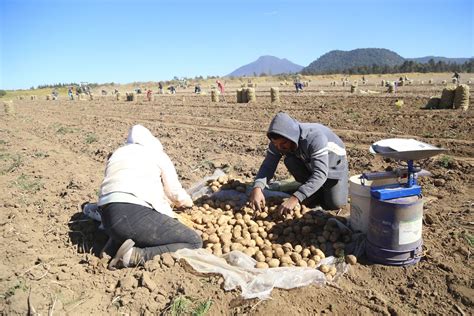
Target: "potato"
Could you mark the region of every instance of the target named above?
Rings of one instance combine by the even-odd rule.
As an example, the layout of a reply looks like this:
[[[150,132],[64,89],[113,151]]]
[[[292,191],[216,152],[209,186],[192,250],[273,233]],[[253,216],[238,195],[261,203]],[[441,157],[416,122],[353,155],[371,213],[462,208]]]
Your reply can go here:
[[[214,227],[209,227],[205,230],[205,234],[206,233],[210,236],[214,234],[215,234],[216,230]]]
[[[217,256],[221,256],[223,253],[221,248],[219,247],[220,248],[213,249],[213,254]]]
[[[339,239],[340,235],[340,233],[336,231],[334,231],[330,234],[329,239],[331,242],[335,242]]]
[[[220,235],[220,240],[221,240],[223,244],[229,244],[231,242],[232,238],[232,234],[228,233],[224,233]]]
[[[263,255],[267,258],[272,258],[273,256],[273,251],[270,249],[266,249],[262,250]]]
[[[257,251],[254,256],[256,261],[261,262],[265,262],[266,257],[261,251]]]
[[[267,238],[268,235],[266,231],[263,231],[259,232],[259,233],[262,239],[263,237],[263,239]]]
[[[261,269],[268,268],[269,268],[269,264],[268,264],[265,262],[257,262],[255,266],[255,268]]]
[[[208,240],[209,242],[214,243],[218,243],[220,240],[218,236],[216,235],[218,234],[212,233],[214,234],[210,234]]]
[[[256,244],[256,245],[260,247],[264,245],[264,242],[262,238],[258,236],[254,239]]]
[[[293,230],[294,233],[296,234],[300,234],[301,232],[301,226],[297,224],[291,226]]]
[[[303,260],[301,260],[297,262],[296,265],[301,267],[305,267],[309,266],[306,264],[308,263]]]
[[[334,277],[330,274],[326,274],[325,278],[326,276],[326,279],[327,282],[332,282],[333,278]]]
[[[302,250],[301,254],[303,258],[307,258],[311,255],[311,251],[308,249],[306,248]]]
[[[208,234],[204,232],[205,233],[202,233],[201,237],[203,241],[203,242],[207,241],[209,236]]]
[[[250,233],[251,239],[256,240],[259,235],[258,233]]]
[[[326,251],[327,249],[326,243],[322,243],[319,245],[319,249],[320,248],[322,252]]]
[[[234,230],[232,234],[233,238],[235,239],[240,238],[242,237],[241,232],[240,230]]]
[[[239,220],[237,219],[243,219],[243,217],[242,213],[237,213],[234,215],[235,219]]]
[[[316,262],[314,260],[310,259],[307,261],[307,266],[310,267],[314,267],[316,266]]]
[[[335,276],[337,272],[337,270],[335,266],[331,266],[328,273],[329,274],[332,276]]]
[[[309,235],[307,234],[311,233],[312,229],[312,227],[308,226],[303,226],[301,229],[301,233],[304,235]]]
[[[251,220],[251,216],[249,214],[245,214],[243,217],[244,222],[247,222]]]
[[[230,246],[231,245],[223,245],[222,250],[223,253],[225,254],[230,252],[231,251]]]
[[[324,273],[328,273],[330,271],[330,267],[327,265],[323,264],[319,266],[319,270]]]
[[[293,247],[292,244],[288,242],[286,243],[285,243],[281,246],[284,248],[291,249],[292,251]]]
[[[253,256],[254,255],[256,251],[255,252],[255,248],[251,247],[249,247],[245,249],[244,248],[243,253],[244,253],[249,256]]]
[[[280,258],[285,255],[285,253],[283,249],[284,248],[278,248],[274,249],[275,258]]]
[[[346,255],[345,258],[345,262],[351,265],[355,265],[357,262],[357,257],[353,255]]]
[[[324,243],[328,240],[323,236],[318,236],[317,239],[319,243]]]
[[[279,266],[280,265],[280,261],[277,259],[272,259],[270,260],[269,260],[268,264],[270,268],[274,268]]]
[[[338,248],[340,249],[336,249],[334,252],[335,257],[344,257],[345,253],[344,249]]]
[[[269,235],[267,236],[270,241],[276,241],[279,237],[279,235],[278,234],[270,233],[271,234],[267,234]]]
[[[329,238],[331,234],[331,233],[330,231],[324,230],[322,235],[326,240],[329,239]]]
[[[228,177],[225,175],[221,175],[223,176],[219,176],[217,179],[218,183],[223,184],[227,182],[228,181]]]
[[[260,213],[259,217],[262,219],[264,219],[268,217],[268,213],[267,212],[264,212]]]
[[[292,265],[293,264],[285,263],[280,263],[280,267],[291,267]]]
[[[213,185],[210,187],[213,192],[216,192],[220,189],[216,186]]]
[[[317,264],[321,261],[321,257],[317,255],[313,255],[311,258],[311,260],[312,260]]]
[[[258,229],[259,227],[258,225],[254,225],[250,227],[249,228],[249,232],[252,233],[258,233]]]
[[[301,259],[302,261],[302,256],[298,253],[294,252],[290,254],[290,256],[293,261],[294,262],[296,263],[300,261]]]
[[[293,264],[293,261],[290,256],[286,255],[285,255],[281,257],[280,260],[283,263]]]
[[[294,248],[294,251],[298,253],[302,253],[301,252],[303,249],[304,248],[300,245],[296,245]]]
[[[222,226],[223,225],[228,223],[226,222],[228,222],[230,218],[228,216],[222,215],[220,216],[219,217],[217,221],[217,224]]]
[[[243,246],[239,243],[232,243],[230,247],[230,248],[232,251],[237,250],[241,251],[243,250]]]
[[[283,231],[283,235],[287,236],[293,232],[293,228],[290,226],[291,227],[286,227]]]

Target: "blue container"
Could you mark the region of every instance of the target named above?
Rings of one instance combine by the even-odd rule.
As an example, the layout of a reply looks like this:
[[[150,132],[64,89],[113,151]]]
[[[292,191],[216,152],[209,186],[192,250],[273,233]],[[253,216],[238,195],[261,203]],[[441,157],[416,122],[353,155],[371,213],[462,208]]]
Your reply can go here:
[[[409,196],[400,198],[382,201],[372,197],[369,218],[367,237],[366,253],[369,260],[378,263],[389,265],[407,265],[416,263],[420,260],[422,249],[422,229],[423,199],[418,196]]]

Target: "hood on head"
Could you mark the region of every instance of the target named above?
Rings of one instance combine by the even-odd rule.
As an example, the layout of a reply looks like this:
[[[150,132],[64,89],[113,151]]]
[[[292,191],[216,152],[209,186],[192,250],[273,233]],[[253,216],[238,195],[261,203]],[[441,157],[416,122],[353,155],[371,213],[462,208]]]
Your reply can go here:
[[[299,122],[294,119],[284,112],[278,112],[272,120],[270,124],[269,128],[267,132],[267,138],[269,133],[274,133],[282,136],[288,139],[297,145],[299,140],[300,135],[300,131]]]
[[[135,125],[130,128],[127,139],[127,144],[139,144],[147,147],[154,148],[157,150],[162,151],[163,149],[161,142],[154,136],[152,134],[148,129],[141,125]]]

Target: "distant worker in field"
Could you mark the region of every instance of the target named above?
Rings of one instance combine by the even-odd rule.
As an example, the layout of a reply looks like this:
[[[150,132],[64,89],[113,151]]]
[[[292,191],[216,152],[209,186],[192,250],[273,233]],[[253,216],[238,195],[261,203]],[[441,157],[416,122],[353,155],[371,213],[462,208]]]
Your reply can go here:
[[[73,100],[74,98],[73,92],[73,88],[71,85],[68,89],[68,96],[70,100]]]
[[[201,87],[199,83],[198,82],[195,86],[195,94],[200,94],[201,92]]]
[[[150,90],[147,90],[147,99],[148,101],[152,101],[152,90],[148,89]]]
[[[220,94],[224,94],[224,85],[220,82],[222,81],[217,80],[216,83],[220,92]]]
[[[163,85],[164,84],[160,81],[158,85],[159,91],[160,94],[164,94]]]
[[[348,166],[345,147],[341,139],[330,129],[322,124],[314,123],[302,123],[294,119],[284,112],[279,112],[271,122],[267,134],[270,141],[265,158],[256,176],[254,185],[249,198],[249,202],[254,209],[260,209],[265,206],[265,198],[262,190],[267,187],[269,181],[273,178],[279,162],[283,158],[284,163],[290,174],[302,185],[290,197],[278,207],[280,214],[284,215],[293,210],[295,206],[299,203],[312,207],[319,205],[326,210],[334,210],[339,209],[347,203],[348,195]]]
[[[458,72],[454,72],[453,76],[451,77],[454,78],[455,78],[457,83],[460,83],[460,74]]]
[[[126,145],[115,150],[108,160],[105,172],[105,176],[100,188],[98,206],[104,228],[110,239],[117,247],[121,245],[107,267],[112,270],[121,267],[131,267],[143,264],[157,255],[176,251],[183,248],[197,249],[202,247],[202,240],[196,232],[178,221],[172,207],[190,207],[194,204],[191,198],[180,183],[174,166],[159,140],[146,128],[140,125],[135,125],[129,131]]]
[[[172,94],[176,94],[176,88],[172,85],[167,88],[170,92]]]
[[[297,93],[301,91],[303,91],[303,85],[301,81],[299,80],[301,79],[296,79],[294,83],[295,84],[295,88]]]

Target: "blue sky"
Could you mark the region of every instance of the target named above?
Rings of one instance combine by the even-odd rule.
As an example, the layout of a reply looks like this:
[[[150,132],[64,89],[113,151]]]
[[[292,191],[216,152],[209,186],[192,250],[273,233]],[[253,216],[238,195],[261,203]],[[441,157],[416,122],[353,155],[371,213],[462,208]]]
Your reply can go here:
[[[159,81],[184,76],[188,77],[214,75],[223,76],[263,55],[272,55],[305,66],[329,51],[373,47],[390,49],[405,57],[421,57],[430,55],[450,57],[474,57],[473,30],[474,9],[472,0],[295,0],[265,1],[251,0],[229,1],[203,0],[199,1],[105,0],[0,0],[0,89],[17,89],[58,82],[110,82],[125,83],[137,81]]]

